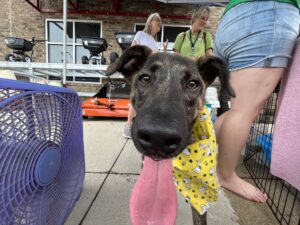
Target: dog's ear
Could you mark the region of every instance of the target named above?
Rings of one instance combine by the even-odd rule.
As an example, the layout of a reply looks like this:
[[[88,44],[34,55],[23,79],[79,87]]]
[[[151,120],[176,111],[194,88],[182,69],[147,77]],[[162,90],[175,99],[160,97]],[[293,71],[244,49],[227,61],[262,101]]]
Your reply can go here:
[[[234,97],[236,96],[235,92],[229,82],[230,76],[229,70],[228,69],[226,65],[220,58],[213,56],[205,56],[198,59],[197,62],[198,69],[207,87],[212,84],[216,77],[218,76],[220,80],[220,82],[222,86],[230,96]]]
[[[123,74],[123,75],[126,79],[130,79],[133,74],[140,69],[141,69],[147,59],[147,57],[151,54],[152,50],[148,47],[139,45],[135,45],[135,46],[128,48],[121,56],[117,61],[109,65],[106,71],[106,75],[109,76],[116,72],[117,71]]]

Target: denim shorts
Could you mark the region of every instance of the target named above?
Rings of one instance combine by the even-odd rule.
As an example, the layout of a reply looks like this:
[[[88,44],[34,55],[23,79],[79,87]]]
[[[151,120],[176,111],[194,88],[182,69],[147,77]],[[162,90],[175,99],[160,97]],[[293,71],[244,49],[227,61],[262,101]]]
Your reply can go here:
[[[231,71],[252,67],[281,67],[286,68],[291,57],[292,51],[299,32],[299,27],[300,19],[299,10],[291,4],[272,1],[262,1],[257,0],[251,2],[239,4],[228,11],[221,20],[216,34],[214,48],[214,54],[225,61]]]

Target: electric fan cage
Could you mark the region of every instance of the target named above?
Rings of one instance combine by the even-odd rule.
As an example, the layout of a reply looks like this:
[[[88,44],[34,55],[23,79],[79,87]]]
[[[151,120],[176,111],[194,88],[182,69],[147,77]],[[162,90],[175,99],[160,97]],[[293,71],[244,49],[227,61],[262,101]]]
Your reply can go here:
[[[85,169],[84,160],[81,102],[76,92],[69,89],[12,80],[0,79],[0,225],[62,225],[79,197],[83,185]]]

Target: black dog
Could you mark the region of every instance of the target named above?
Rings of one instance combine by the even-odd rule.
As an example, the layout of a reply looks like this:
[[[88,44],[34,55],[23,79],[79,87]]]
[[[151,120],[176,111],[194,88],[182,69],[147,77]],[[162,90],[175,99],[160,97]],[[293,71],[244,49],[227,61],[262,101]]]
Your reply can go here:
[[[131,84],[131,99],[132,105],[137,114],[133,121],[132,128],[132,139],[136,147],[141,153],[150,157],[155,160],[165,159],[174,157],[181,153],[185,147],[191,143],[191,133],[193,122],[204,104],[204,96],[206,87],[210,85],[218,75],[222,86],[233,98],[235,94],[229,83],[229,72],[223,61],[216,57],[210,56],[201,58],[196,61],[188,58],[173,54],[165,53],[152,53],[150,49],[144,46],[134,46],[125,51],[123,55],[114,63],[109,66],[106,72],[108,76],[119,70]],[[195,214],[196,210],[193,210],[194,224],[206,224],[206,218]]]

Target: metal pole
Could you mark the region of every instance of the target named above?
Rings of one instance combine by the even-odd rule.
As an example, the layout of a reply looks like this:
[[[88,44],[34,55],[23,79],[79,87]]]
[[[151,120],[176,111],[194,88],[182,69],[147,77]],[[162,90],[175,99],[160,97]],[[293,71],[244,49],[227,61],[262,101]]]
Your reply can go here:
[[[66,82],[66,62],[67,44],[66,46],[67,40],[67,0],[63,0],[63,86],[65,86]]]

